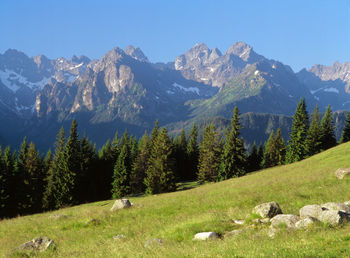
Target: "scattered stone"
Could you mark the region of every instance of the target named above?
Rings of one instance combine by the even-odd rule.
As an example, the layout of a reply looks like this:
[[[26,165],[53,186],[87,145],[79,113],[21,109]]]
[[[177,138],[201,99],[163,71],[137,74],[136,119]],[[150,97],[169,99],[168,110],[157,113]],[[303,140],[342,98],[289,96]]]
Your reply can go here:
[[[63,219],[68,218],[68,216],[60,214],[52,214],[52,216],[51,214],[49,218],[51,219],[55,219],[58,220],[59,219]]]
[[[131,207],[131,204],[129,200],[127,199],[118,199],[118,201],[117,199],[110,210],[112,211],[116,211],[117,210]]]
[[[335,171],[335,174],[338,179],[342,179],[349,174],[350,174],[350,168],[339,168],[339,169]]]
[[[350,220],[349,217],[350,214],[340,211],[334,210],[324,210],[321,214],[318,219],[322,222],[327,223],[332,226],[336,226],[341,224]]]
[[[313,217],[318,219],[323,210],[321,206],[316,204],[311,204],[313,205],[307,205],[301,208],[299,214],[300,212],[300,218],[303,219],[310,217]]]
[[[326,209],[329,210],[344,211],[342,212],[350,213],[350,207],[343,203],[342,203],[328,202],[330,203],[322,204],[321,207]]]
[[[193,240],[208,240],[215,239],[219,238],[218,234],[214,232],[200,232],[202,233],[198,233],[195,235]]]
[[[298,215],[286,214],[280,214],[278,215],[277,215],[271,219],[271,227],[273,228],[277,228],[284,225],[288,228],[295,228],[295,225],[298,220],[299,222],[300,217]]]
[[[243,220],[234,219],[232,220],[235,224],[240,225],[242,225],[246,222]]]
[[[154,246],[161,246],[163,243],[162,239],[156,238],[155,239],[151,239],[147,240],[144,244],[144,247],[148,248]]]
[[[270,220],[269,218],[266,218],[262,219],[254,219],[253,222],[255,224],[267,224],[271,221]]]
[[[307,217],[303,219],[302,219],[297,222],[296,221],[295,227],[299,229],[307,229],[311,227],[312,225],[318,221],[316,218],[312,217]]]
[[[276,228],[270,228],[268,232],[267,233],[270,238],[274,238],[276,234],[278,231]]]
[[[267,202],[269,203],[264,203],[257,206],[253,209],[252,213],[254,213],[262,217],[263,218],[272,218],[277,215],[280,214],[282,214],[282,211],[279,205],[275,202]]]
[[[101,220],[96,219],[92,219],[87,222],[86,223],[87,226],[93,226],[100,225],[102,223]]]
[[[126,238],[126,236],[122,234],[120,234],[113,236],[113,239],[116,240],[121,240]]]
[[[236,236],[242,233],[243,232],[245,231],[242,229],[237,229],[235,230],[230,231],[226,233],[225,232],[224,238],[226,238]]]
[[[51,247],[54,248],[54,244],[53,240],[52,240],[47,237],[45,237],[39,236],[30,241],[23,244],[16,248],[16,250],[24,250],[35,251],[39,251],[41,252],[46,250]]]

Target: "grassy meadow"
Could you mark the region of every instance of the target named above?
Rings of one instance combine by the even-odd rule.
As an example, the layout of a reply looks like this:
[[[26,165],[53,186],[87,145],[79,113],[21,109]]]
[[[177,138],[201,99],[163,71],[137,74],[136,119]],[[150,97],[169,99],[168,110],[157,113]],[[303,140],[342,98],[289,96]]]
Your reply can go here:
[[[308,230],[294,231],[281,230],[272,240],[267,234],[268,226],[256,226],[239,235],[218,240],[197,242],[192,240],[196,233],[206,231],[214,231],[221,234],[243,226],[234,225],[231,219],[245,219],[255,205],[274,200],[279,203],[284,213],[298,214],[301,207],[308,204],[332,202],[342,202],[350,200],[350,177],[338,181],[333,172],[340,167],[350,167],[350,142],[336,147],[298,163],[264,170],[252,173],[240,178],[232,179],[218,183],[207,184],[188,190],[151,196],[129,198],[134,207],[114,212],[109,212],[114,200],[109,200],[67,208],[56,211],[0,221],[0,257],[89,257],[261,257],[350,257],[350,224],[337,228],[331,228],[320,224]],[[38,236],[46,236],[54,240],[57,249],[39,253],[20,252],[12,251],[15,247]],[[145,247],[143,243],[152,238],[161,238],[164,244]],[[53,214],[62,214],[68,217],[57,219],[49,218]],[[118,240],[112,238],[118,234],[124,234],[127,238]],[[90,219],[98,219],[100,223],[85,225]],[[196,185],[188,184],[185,189]]]

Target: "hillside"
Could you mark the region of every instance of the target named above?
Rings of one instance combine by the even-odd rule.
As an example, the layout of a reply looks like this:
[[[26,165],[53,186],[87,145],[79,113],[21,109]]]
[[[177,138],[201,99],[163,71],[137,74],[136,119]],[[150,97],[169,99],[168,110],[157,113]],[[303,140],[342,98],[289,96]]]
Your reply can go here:
[[[110,200],[77,206],[47,213],[0,221],[0,256],[12,255],[13,248],[38,236],[47,236],[55,241],[57,248],[40,254],[45,257],[86,257],[151,256],[163,257],[186,256],[192,257],[196,256],[211,257],[225,256],[254,257],[261,256],[294,257],[326,256],[331,257],[350,256],[349,246],[350,242],[350,224],[337,228],[330,228],[324,225],[318,225],[308,231],[297,231],[289,232],[283,229],[273,240],[267,236],[267,228],[253,228],[237,236],[225,239],[205,242],[196,242],[192,240],[195,233],[206,231],[214,231],[222,234],[240,226],[232,224],[232,219],[244,219],[256,205],[270,201],[275,201],[279,203],[284,213],[298,214],[300,208],[308,204],[332,202],[343,202],[349,200],[350,178],[339,180],[334,176],[334,171],[341,167],[350,167],[350,143],[341,145],[305,160],[294,164],[268,169],[237,178],[218,183],[205,185],[189,190],[153,196],[130,198],[135,207],[111,213],[109,210],[114,201]],[[146,240],[158,238],[163,240],[162,246],[143,247]],[[62,214],[68,217],[55,220],[49,217],[53,214]],[[98,219],[101,223],[85,225],[90,219]],[[116,240],[112,237],[118,234],[126,235],[125,239]]]

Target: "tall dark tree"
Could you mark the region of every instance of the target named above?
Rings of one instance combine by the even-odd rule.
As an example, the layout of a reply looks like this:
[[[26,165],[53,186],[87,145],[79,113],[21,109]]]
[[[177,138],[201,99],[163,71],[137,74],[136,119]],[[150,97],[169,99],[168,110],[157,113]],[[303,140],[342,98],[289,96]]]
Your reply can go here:
[[[326,150],[335,146],[336,146],[337,143],[334,130],[333,117],[333,116],[330,105],[329,105],[321,121],[321,148],[322,150]]]
[[[178,181],[183,181],[187,179],[186,167],[187,157],[187,141],[184,130],[182,128],[181,135],[176,137],[173,142],[174,148],[174,155],[176,162],[175,173]]]
[[[220,142],[219,135],[215,128],[214,124],[210,124],[205,127],[203,138],[200,144],[199,162],[198,167],[198,180],[201,182],[209,181],[214,182],[218,180],[221,152],[221,147]]]
[[[2,150],[0,147],[0,218],[2,218],[8,215],[8,201],[10,193],[9,182],[10,184],[10,177],[11,173],[7,170],[4,163]]]
[[[258,148],[255,142],[254,143],[249,154],[247,158],[247,172],[250,172],[259,170],[261,167],[262,158],[260,156],[258,150]]]
[[[290,134],[290,138],[286,156],[286,162],[291,163],[302,160],[306,157],[307,153],[307,143],[306,139],[309,126],[309,122],[308,113],[307,114],[305,99],[301,99],[298,104],[296,110],[295,114],[293,115],[292,130]]]
[[[152,145],[151,158],[150,156],[149,165],[146,174],[145,182],[146,188],[146,193],[151,194],[172,191],[176,189],[175,181],[174,168],[174,161],[172,153],[173,151],[173,146],[166,129],[162,128],[159,132],[155,140]]]
[[[114,168],[114,172],[112,186],[112,197],[115,198],[120,198],[130,193],[130,173],[129,169],[130,165],[129,163],[128,165],[130,152],[128,144],[124,144],[121,149],[121,151]]]
[[[219,176],[219,180],[224,180],[232,177],[236,177],[244,175],[246,171],[246,155],[244,147],[244,141],[239,137],[241,128],[239,120],[239,111],[237,107],[235,107],[233,112],[233,116],[231,120],[231,124],[227,131],[226,135],[226,139],[224,145],[223,154],[222,154],[220,171]]]
[[[115,146],[115,144],[112,145],[110,140],[108,139],[107,141],[102,147],[99,151],[98,168],[99,168],[96,175],[96,187],[98,190],[97,194],[97,198],[101,200],[105,199],[109,199],[111,196],[111,190],[114,166],[116,161],[115,153],[113,151],[113,146]]]
[[[307,141],[307,145],[308,155],[311,156],[321,151],[321,131],[320,116],[319,112],[318,105],[316,105],[314,110],[313,113],[311,124],[309,128],[306,141]]]
[[[188,180],[195,180],[198,174],[199,150],[199,147],[197,141],[198,133],[197,128],[195,123],[193,123],[193,126],[191,130],[190,135],[187,146],[187,151],[186,170],[186,174],[185,179]]]
[[[144,182],[146,176],[146,172],[148,168],[148,163],[150,156],[150,140],[149,135],[145,132],[139,143],[138,152],[138,154],[135,159],[132,166],[132,170],[130,178],[130,181],[131,193],[136,194],[138,194],[145,191],[145,187]]]
[[[350,112],[348,112],[346,116],[346,119],[345,124],[343,129],[342,134],[340,141],[342,143],[344,143],[350,141]]]

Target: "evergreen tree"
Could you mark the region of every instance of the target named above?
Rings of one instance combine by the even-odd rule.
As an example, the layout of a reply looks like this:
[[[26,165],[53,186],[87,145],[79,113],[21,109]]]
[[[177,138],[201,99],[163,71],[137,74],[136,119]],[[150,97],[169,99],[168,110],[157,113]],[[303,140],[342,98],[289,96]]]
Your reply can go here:
[[[128,144],[124,144],[121,149],[121,151],[114,168],[114,173],[112,187],[112,196],[114,199],[123,197],[124,196],[130,193],[130,173],[129,169],[130,165],[128,164],[129,160],[130,151],[129,150],[129,146]]]
[[[279,127],[275,135],[273,129],[268,140],[265,146],[264,153],[264,157],[262,163],[262,167],[266,168],[275,166],[283,164],[285,160],[285,156],[286,148],[285,142],[282,136],[282,133],[280,128]]]
[[[199,162],[198,169],[198,180],[201,182],[210,181],[214,182],[218,180],[218,176],[220,164],[221,151],[220,146],[220,141],[219,136],[213,124],[210,124],[205,127],[203,138],[200,144]]]
[[[326,150],[335,146],[336,146],[337,143],[334,131],[333,118],[333,116],[330,105],[329,105],[321,121],[321,148],[322,150]]]
[[[112,142],[111,150],[113,158],[113,163],[114,165],[117,160],[120,153],[118,133],[118,130],[115,134],[115,136]]]
[[[112,145],[110,140],[108,139],[107,141],[102,147],[99,151],[99,156],[98,163],[97,167],[99,168],[96,177],[96,189],[98,189],[97,196],[98,200],[109,199],[111,196],[111,188],[113,180],[113,176],[114,166],[116,161],[115,156],[113,153],[113,147],[111,147],[116,145]]]
[[[243,140],[239,137],[241,128],[239,120],[239,111],[237,107],[235,107],[233,112],[233,116],[231,120],[231,124],[227,131],[226,136],[226,140],[224,144],[223,153],[221,160],[220,172],[219,176],[219,180],[224,180],[232,177],[236,177],[241,176],[245,174],[246,166],[245,168],[246,162],[246,155]]]
[[[157,139],[159,132],[159,122],[160,121],[156,120],[153,128],[151,133],[150,144],[150,148],[153,149],[153,144],[154,146],[155,142]]]
[[[174,146],[174,158],[176,162],[175,171],[176,176],[178,181],[183,181],[187,179],[186,167],[187,157],[187,140],[185,134],[184,129],[182,129],[180,137],[177,136],[174,140],[173,144]]]
[[[5,165],[3,159],[3,155],[1,147],[0,148],[0,219],[6,216],[8,211],[7,212],[8,204],[9,193],[10,191],[9,186],[10,174],[9,176],[7,169],[6,171]]]
[[[296,110],[295,114],[293,116],[292,131],[290,135],[289,145],[287,149],[286,160],[287,163],[291,163],[302,160],[306,157],[307,153],[307,144],[306,140],[308,129],[309,124],[308,113],[307,114],[305,99],[301,99],[298,104]]]
[[[346,116],[346,119],[343,131],[342,130],[342,134],[340,142],[343,143],[350,141],[350,112],[348,112]]]
[[[281,165],[285,163],[286,151],[286,145],[284,140],[282,136],[282,133],[281,128],[278,128],[276,133],[275,140],[276,158],[275,157],[276,163],[276,165]]]
[[[148,168],[146,172],[145,184],[146,186],[146,193],[151,194],[166,192],[176,190],[174,171],[174,161],[172,153],[173,151],[173,147],[170,139],[165,128],[162,128],[157,135],[155,140],[152,145],[152,149]],[[152,141],[152,135],[151,138]]]
[[[313,113],[311,124],[309,128],[306,141],[307,141],[307,145],[308,155],[311,156],[321,151],[321,133],[320,116],[319,112],[318,105],[316,105]]]
[[[268,139],[264,147],[264,153],[262,162],[261,166],[264,168],[266,168],[274,166],[274,158],[275,142],[275,138],[274,131],[272,130]]]
[[[261,167],[260,165],[262,161],[261,157],[260,157],[258,152],[258,148],[255,142],[254,143],[250,152],[247,158],[247,172],[250,172],[259,170]]]
[[[150,156],[150,139],[147,133],[148,132],[145,132],[139,143],[138,152],[138,154],[135,159],[132,166],[132,170],[130,178],[130,181],[131,193],[136,194],[140,193],[145,191],[145,187],[144,182],[146,175],[146,171],[148,168],[148,163]]]
[[[198,172],[199,153],[199,149],[197,141],[198,134],[196,126],[194,122],[193,125],[192,129],[190,133],[190,137],[187,145],[187,149],[186,170],[186,174],[185,179],[188,180],[192,180],[196,179]]]

